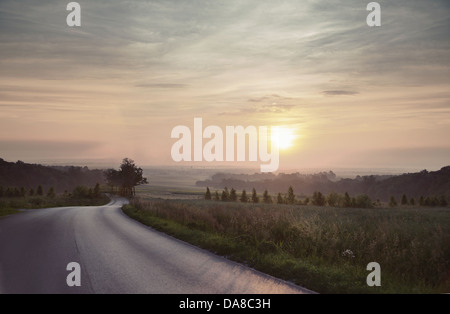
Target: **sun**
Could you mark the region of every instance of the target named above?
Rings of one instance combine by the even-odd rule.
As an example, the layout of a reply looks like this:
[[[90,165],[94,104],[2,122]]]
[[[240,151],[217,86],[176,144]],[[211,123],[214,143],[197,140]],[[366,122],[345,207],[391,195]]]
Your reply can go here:
[[[272,143],[276,145],[279,149],[283,149],[281,150],[287,149],[293,146],[295,138],[296,138],[294,130],[291,128],[278,126],[276,127],[272,127],[271,130],[271,139]]]

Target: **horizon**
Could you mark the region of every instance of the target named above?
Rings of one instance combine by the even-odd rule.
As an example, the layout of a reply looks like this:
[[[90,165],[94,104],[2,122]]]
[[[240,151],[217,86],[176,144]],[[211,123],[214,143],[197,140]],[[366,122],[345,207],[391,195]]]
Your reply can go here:
[[[450,164],[434,168],[409,168],[381,167],[375,168],[353,167],[318,168],[314,167],[306,168],[280,169],[272,174],[274,175],[283,174],[293,174],[298,173],[303,175],[310,174],[316,174],[324,172],[334,172],[338,178],[356,178],[357,176],[384,175],[399,175],[411,173],[417,173],[425,170],[430,172],[442,170],[442,168],[450,166]],[[266,174],[258,170],[259,166],[251,167],[244,166],[238,167],[227,165],[197,165],[193,163],[190,165],[152,165],[138,164],[136,165],[144,170],[144,174],[148,175],[149,172],[157,170],[183,171],[196,172],[199,176],[203,172],[210,174],[222,173],[233,174],[245,174],[249,175],[256,174]],[[65,159],[63,160],[44,160],[38,161],[8,160],[0,156],[5,162],[10,162],[15,163],[19,161],[29,164],[34,164],[49,167],[68,167],[72,166],[79,167],[86,167],[92,170],[98,170],[115,169],[119,168],[121,160],[116,162],[96,160],[90,160],[86,161]]]
[[[214,125],[223,130],[229,125],[277,127],[283,131],[275,142],[280,148],[278,171],[305,169],[441,169],[450,161],[450,75],[450,43],[447,31],[450,27],[450,7],[446,1],[379,1],[382,9],[380,28],[366,25],[367,4],[356,0],[329,4],[325,0],[301,2],[288,0],[281,3],[266,1],[198,1],[186,2],[98,1],[81,4],[81,27],[66,26],[67,4],[52,0],[26,3],[6,0],[0,3],[0,108],[0,155],[8,160],[49,162],[63,160],[92,164],[118,164],[126,155],[141,166],[232,167],[258,167],[262,162],[208,163],[174,163],[170,150],[177,139],[171,138],[171,130],[180,125],[193,129],[194,118],[202,118],[204,126]]]

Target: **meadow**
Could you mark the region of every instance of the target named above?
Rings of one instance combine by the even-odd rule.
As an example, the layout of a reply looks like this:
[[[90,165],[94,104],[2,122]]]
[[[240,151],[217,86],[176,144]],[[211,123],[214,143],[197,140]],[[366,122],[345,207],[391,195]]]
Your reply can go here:
[[[277,277],[293,282],[320,293],[433,293],[450,292],[450,208],[341,208],[291,205],[208,201],[197,199],[170,200],[152,199],[143,193],[143,197],[134,199],[123,210],[129,216],[156,229],[213,252]],[[381,264],[381,287],[369,287],[366,283],[367,272],[366,267],[371,261]]]

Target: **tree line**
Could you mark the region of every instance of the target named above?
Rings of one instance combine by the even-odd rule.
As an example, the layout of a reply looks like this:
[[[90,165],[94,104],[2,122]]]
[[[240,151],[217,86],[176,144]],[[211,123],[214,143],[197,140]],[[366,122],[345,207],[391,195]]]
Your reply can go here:
[[[24,187],[28,192],[32,187],[36,193],[37,188],[40,184],[47,192],[52,186],[57,194],[66,191],[71,191],[78,186],[94,187],[96,183],[104,184],[105,180],[103,170],[91,170],[87,167],[65,166],[45,166],[37,164],[29,164],[21,161],[13,162],[8,162],[0,158],[0,186],[3,186],[5,191],[9,187],[17,187],[20,191],[20,187]]]
[[[86,167],[62,166],[47,166],[32,164],[28,164],[21,161],[14,162],[7,162],[0,158],[0,186],[9,186],[0,189],[0,197],[48,196],[53,197],[58,193],[62,193],[76,197],[97,197],[97,192],[103,184],[107,183],[112,193],[117,193],[127,197],[135,195],[135,186],[147,183],[147,179],[143,176],[143,172],[142,168],[136,166],[133,160],[128,158],[124,158],[120,166],[119,170],[114,169],[100,170],[90,170]],[[96,185],[93,189],[88,187]],[[44,189],[48,190],[44,193]]]
[[[212,176],[211,179],[196,182],[197,186],[213,188],[221,190],[225,186],[234,188],[240,191],[243,189],[250,191],[254,188],[258,191],[264,191],[265,188],[271,191],[287,191],[290,186],[306,195],[311,195],[316,191],[320,191],[327,195],[334,192],[344,195],[346,191],[351,195],[367,195],[373,200],[379,199],[383,202],[389,203],[391,196],[394,196],[400,204],[403,193],[408,196],[408,201],[414,196],[416,204],[421,195],[428,196],[432,202],[433,195],[439,196],[444,195],[449,201],[450,197],[450,166],[446,166],[437,171],[429,171],[425,170],[414,173],[407,173],[400,175],[379,175],[357,176],[353,179],[349,178],[339,178],[332,172],[323,172],[315,174],[286,173],[272,174],[244,174],[218,173]]]
[[[43,185],[38,185],[35,190],[33,187],[28,189],[24,187],[6,187],[0,186],[0,198],[14,198],[37,197],[42,197],[55,198],[57,195],[54,187],[50,187],[46,192],[42,186]],[[99,182],[92,188],[85,186],[76,186],[70,194],[66,189],[62,195],[63,197],[82,198],[99,198],[101,195],[101,188]]]
[[[244,188],[240,194],[233,188],[229,190],[226,186],[220,193],[217,189],[213,194],[208,186],[204,196],[205,200],[210,200],[228,202],[257,203],[272,204],[305,205],[326,206],[346,208],[366,208],[381,207],[382,204],[378,198],[374,203],[369,196],[365,194],[360,194],[352,197],[346,192],[343,194],[332,192],[326,195],[316,190],[311,197],[306,197],[302,199],[298,199],[294,193],[292,186],[290,186],[286,194],[279,193],[274,197],[270,195],[266,188],[260,198],[255,188],[253,188],[250,196]],[[420,197],[418,204],[422,206],[440,206],[444,207],[449,205],[446,198],[443,194],[441,197]],[[404,193],[399,203],[394,196],[390,196],[389,207],[395,207],[399,205],[406,206],[410,205],[413,206],[417,204],[414,198],[408,199]]]
[[[421,206],[432,207],[438,207],[436,206],[444,207],[448,206],[448,202],[446,196],[444,195],[439,196],[441,197],[435,196],[431,196],[424,197],[423,195],[419,198],[417,202],[416,201],[413,197],[409,199],[408,198],[404,193],[401,198],[400,202],[398,202],[394,196],[391,196],[389,203],[389,206],[394,207],[398,206],[399,204],[404,206],[408,206],[409,205],[414,206],[417,204]]]

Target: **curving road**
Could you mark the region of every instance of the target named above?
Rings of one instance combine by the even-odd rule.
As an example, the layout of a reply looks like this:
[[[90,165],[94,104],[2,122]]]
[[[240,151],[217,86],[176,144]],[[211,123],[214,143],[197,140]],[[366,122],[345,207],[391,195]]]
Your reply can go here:
[[[120,209],[126,199],[115,199],[105,206],[95,207],[73,207],[32,210],[0,219],[0,293],[160,293],[169,294],[182,293],[204,294],[219,293],[223,294],[296,293],[310,293],[311,291],[261,273],[175,239],[145,226],[127,217]],[[81,286],[69,287],[65,281],[70,272],[65,269],[70,262],[77,262],[81,267]]]

